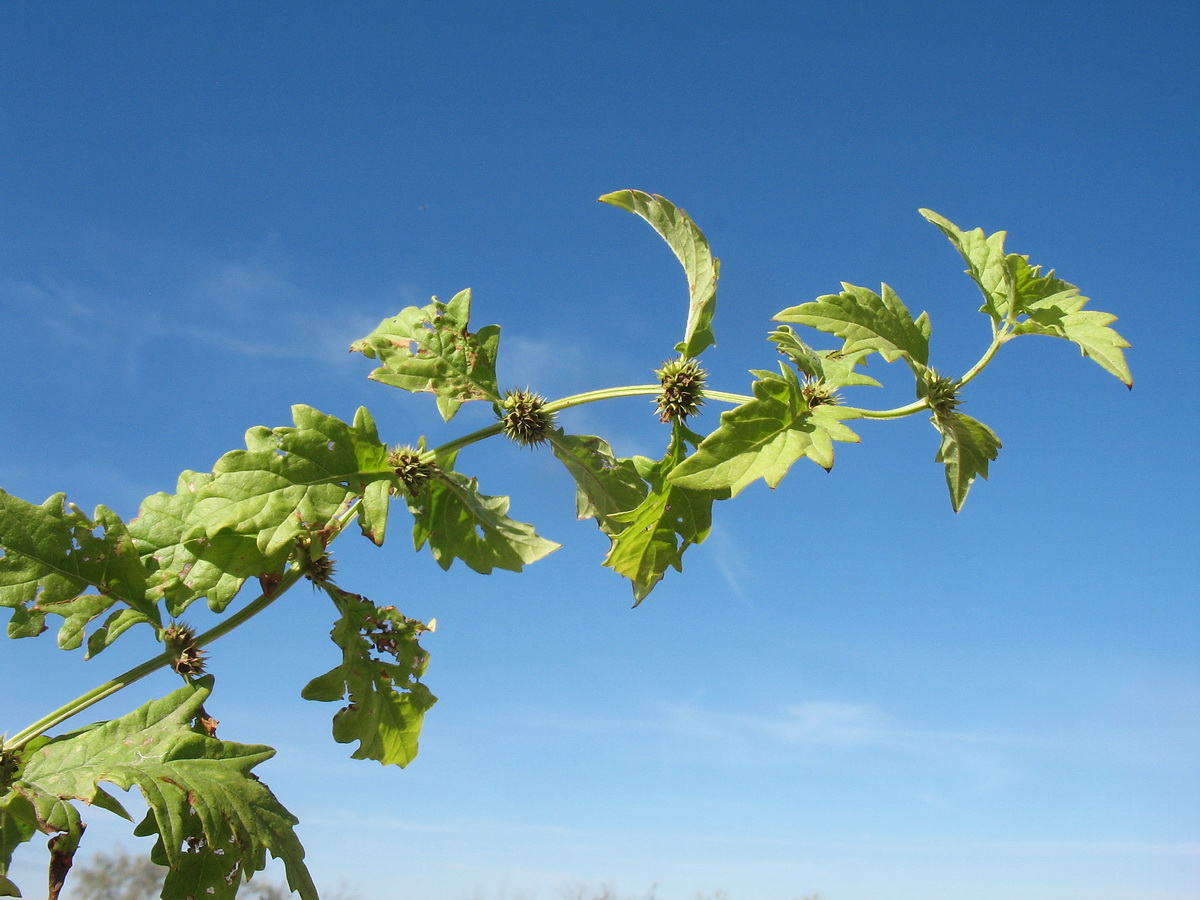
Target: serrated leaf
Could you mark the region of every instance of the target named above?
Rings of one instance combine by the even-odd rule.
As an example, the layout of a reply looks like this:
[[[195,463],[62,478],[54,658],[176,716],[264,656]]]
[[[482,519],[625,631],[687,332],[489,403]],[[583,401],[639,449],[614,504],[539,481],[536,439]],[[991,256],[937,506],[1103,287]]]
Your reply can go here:
[[[859,415],[853,409],[826,403],[811,409],[800,382],[791,370],[781,365],[781,376],[768,372],[755,372],[759,377],[752,387],[755,399],[722,413],[719,427],[701,442],[695,453],[683,460],[669,475],[670,482],[677,486],[700,490],[728,490],[733,496],[761,477],[771,489],[775,488],[795,461],[806,456],[827,470],[833,466],[832,441],[858,442],[859,438],[842,421]]]
[[[614,535],[625,528],[625,523],[615,519],[613,515],[636,508],[646,497],[647,487],[630,459],[617,459],[608,443],[599,437],[568,435],[559,430],[555,430],[547,436],[555,455],[564,465],[576,483],[576,510],[578,519],[595,518],[598,526],[605,534]]]
[[[495,371],[500,331],[499,326],[489,325],[474,333],[468,332],[471,298],[470,288],[455,295],[448,304],[434,299],[426,307],[408,307],[396,316],[385,319],[370,334],[351,345],[350,350],[383,363],[369,374],[371,379],[412,392],[427,392],[435,394],[438,407],[445,421],[449,421],[464,402],[475,400],[501,401]]]
[[[415,549],[420,550],[427,542],[435,559],[444,570],[457,558],[479,573],[488,575],[495,567],[516,572],[561,546],[539,537],[531,526],[508,518],[509,498],[502,496],[489,496],[479,493],[477,480],[452,471],[454,459],[452,455],[439,460],[440,471],[423,486],[419,494],[407,502],[415,518],[413,534]]]
[[[775,343],[780,353],[788,357],[800,372],[812,378],[822,379],[831,388],[854,386],[881,386],[878,381],[857,371],[857,365],[865,365],[863,359],[873,351],[865,347],[850,353],[839,350],[817,351],[801,340],[794,330],[786,325],[781,325],[768,335],[768,340]]]
[[[419,680],[427,668],[428,656],[417,640],[427,627],[398,613],[394,607],[380,607],[359,596],[331,588],[327,590],[340,614],[330,636],[342,651],[342,662],[329,672],[310,681],[302,692],[303,699],[330,702],[346,700],[350,703],[334,716],[333,737],[341,744],[359,740],[359,748],[352,754],[355,759],[374,759],[386,765],[406,766],[416,755],[424,715],[438,699]]]
[[[284,862],[289,886],[307,900],[316,900],[317,893],[303,862],[304,852],[292,829],[298,822],[250,770],[275,753],[269,746],[239,744],[210,737],[195,724],[213,683],[207,676],[122,717],[73,734],[45,741],[31,753],[13,788],[37,807],[56,815],[53,804],[74,810],[73,802],[95,803],[103,781],[125,790],[137,785],[150,810],[135,835],[159,834],[153,856],[172,867],[174,879],[203,872],[215,880],[187,885],[198,896],[231,897],[230,886],[219,873],[246,877],[265,868],[267,851]],[[45,829],[58,827],[47,814],[38,811]],[[214,858],[224,856],[233,857],[233,867]]]
[[[78,508],[64,505],[65,496],[57,493],[39,507],[0,491],[0,545],[6,553],[0,560],[0,605],[14,609],[8,628],[9,637],[28,637],[44,632],[46,614],[62,615],[64,622],[57,639],[63,650],[79,648],[87,625],[117,603],[123,603],[143,620],[159,628],[161,621],[157,607],[147,599],[147,573],[125,523],[109,509],[99,505],[90,519]],[[97,588],[99,596],[80,596],[87,587]]]
[[[922,366],[927,365],[931,326],[927,314],[923,312],[916,320],[888,285],[881,285],[882,296],[866,288],[843,283],[843,291],[839,294],[822,296],[813,301],[783,310],[775,316],[775,321],[806,325],[842,338],[844,342],[842,354],[851,354],[863,349],[878,352],[890,363],[903,356]]]
[[[1026,257],[1011,255],[1010,267],[1020,305],[1019,310],[1028,317],[1015,324],[1013,334],[1038,334],[1063,338],[1076,344],[1083,355],[1090,358],[1129,387],[1134,383],[1123,352],[1130,344],[1109,325],[1117,319],[1115,315],[1083,308],[1090,299],[1081,295],[1076,286],[1055,277],[1053,271],[1043,277],[1039,267],[1030,265]]]
[[[640,475],[649,485],[648,495],[636,508],[612,516],[625,527],[618,533],[610,536],[611,547],[603,563],[631,581],[636,606],[648,595],[662,578],[669,566],[681,571],[683,554],[687,548],[706,539],[711,529],[711,508],[714,501],[729,497],[729,491],[695,490],[670,483],[666,478],[687,453],[687,443],[699,443],[699,437],[680,424],[675,424],[671,444],[663,459],[655,461],[642,457],[633,458]]]
[[[996,435],[983,423],[956,411],[935,414],[931,419],[934,426],[942,435],[942,441],[934,461],[944,463],[946,479],[954,511],[959,512],[977,475],[987,479],[989,462],[995,459],[1002,444]]]
[[[928,221],[938,227],[954,246],[967,264],[966,273],[977,283],[984,297],[984,305],[980,308],[998,322],[1007,316],[1013,294],[1013,286],[1007,256],[1004,249],[1006,233],[1002,231],[987,236],[979,227],[966,233],[947,219],[928,209],[920,209],[920,214]]]
[[[635,190],[623,190],[600,196],[599,201],[624,209],[645,219],[668,244],[684,268],[689,287],[689,308],[684,338],[674,349],[684,357],[696,357],[709,346],[715,345],[715,336],[711,327],[716,304],[716,285],[719,274],[719,261],[713,258],[706,238],[689,216],[665,198]]]
[[[374,433],[373,423],[364,428],[354,427],[308,406],[293,406],[294,427],[252,428],[246,434],[247,449],[227,453],[216,462],[213,479],[201,487],[183,537],[186,542],[202,538],[214,541],[225,532],[253,536],[258,551],[267,559],[292,545],[298,536],[327,525],[350,495],[361,495],[370,483],[381,480],[396,485],[395,476],[386,462],[387,450]],[[377,518],[383,513],[376,505],[373,515]]]

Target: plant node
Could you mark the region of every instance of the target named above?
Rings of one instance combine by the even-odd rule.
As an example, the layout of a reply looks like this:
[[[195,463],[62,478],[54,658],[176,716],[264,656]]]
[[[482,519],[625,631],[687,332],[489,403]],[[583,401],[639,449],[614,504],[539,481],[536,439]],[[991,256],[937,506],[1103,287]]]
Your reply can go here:
[[[388,465],[392,467],[404,490],[409,497],[416,497],[429,479],[437,473],[438,469],[434,463],[423,461],[421,449],[406,445],[392,449],[387,458]]]
[[[316,585],[320,586],[330,583],[333,576],[334,562],[321,542],[308,538],[301,538],[297,542],[294,554],[294,563],[299,568],[303,575]]]
[[[700,406],[704,404],[703,389],[707,374],[695,359],[687,358],[680,358],[664,362],[663,366],[656,371],[663,389],[655,400],[660,419],[663,423],[683,420],[698,413]]]
[[[945,417],[954,413],[960,403],[958,396],[960,385],[957,379],[947,376],[943,376],[931,367],[917,383],[917,391],[918,397],[927,401],[936,417]]]
[[[195,630],[182,622],[173,622],[163,631],[163,641],[167,649],[174,657],[170,667],[185,677],[192,677],[203,673],[205,665],[205,652],[195,644]]]
[[[836,405],[840,403],[840,399],[835,390],[822,378],[806,378],[802,380],[801,393],[810,410],[822,405]]]
[[[508,437],[522,446],[535,446],[544,442],[554,423],[554,415],[544,410],[545,398],[527,389],[507,392],[498,411],[504,432]]]

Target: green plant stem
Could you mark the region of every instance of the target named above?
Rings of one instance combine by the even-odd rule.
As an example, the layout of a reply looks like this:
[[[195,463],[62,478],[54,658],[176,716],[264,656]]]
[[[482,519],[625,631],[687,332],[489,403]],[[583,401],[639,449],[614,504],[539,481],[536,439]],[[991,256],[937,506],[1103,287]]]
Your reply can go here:
[[[17,750],[36,737],[93,705],[160,669],[168,666],[175,660],[175,653],[165,652],[150,659],[79,696],[16,734],[4,744],[6,749]],[[293,568],[283,575],[279,583],[269,592],[262,593],[253,601],[212,628],[195,638],[195,646],[202,647],[215,641],[263,611],[304,576],[299,569]]]
[[[958,381],[959,386],[964,385],[975,378],[990,362],[1002,344],[1012,336],[1005,326],[995,333],[993,340],[988,348],[978,362],[967,371]]]

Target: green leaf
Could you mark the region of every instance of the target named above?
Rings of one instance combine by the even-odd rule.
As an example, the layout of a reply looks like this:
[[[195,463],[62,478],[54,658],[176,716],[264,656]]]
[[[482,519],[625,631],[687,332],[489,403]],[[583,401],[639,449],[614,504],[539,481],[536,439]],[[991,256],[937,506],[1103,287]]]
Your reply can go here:
[[[928,221],[937,226],[956,248],[967,264],[966,272],[978,285],[984,297],[984,305],[980,308],[998,322],[1007,316],[1013,294],[1013,286],[1008,260],[1004,248],[1006,232],[998,232],[987,236],[979,227],[969,232],[964,232],[953,223],[931,210],[921,208],[920,214]]]
[[[856,410],[831,404],[820,404],[813,407],[795,373],[781,364],[781,375],[757,370],[758,379],[752,386],[755,399],[722,413],[719,428],[701,442],[696,452],[684,460],[670,473],[669,481],[676,486],[698,490],[726,490],[735,495],[758,478],[763,478],[771,489],[775,488],[796,460],[806,456],[827,470],[833,466],[832,441],[858,442],[859,438],[841,420],[859,417]]]
[[[429,392],[435,394],[438,407],[445,421],[449,421],[464,402],[475,400],[501,401],[495,371],[500,331],[497,325],[486,326],[475,333],[468,332],[471,292],[467,289],[455,295],[448,304],[435,299],[425,307],[408,307],[396,316],[384,320],[370,334],[351,345],[350,349],[372,359],[379,359],[382,364],[369,374],[371,379],[412,392]]]
[[[618,533],[610,535],[611,545],[603,564],[632,581],[636,607],[648,595],[662,578],[669,566],[681,571],[683,554],[688,547],[706,539],[711,529],[711,508],[714,501],[730,497],[729,490],[695,490],[670,483],[666,478],[687,454],[687,443],[698,444],[701,438],[676,422],[669,448],[663,459],[655,461],[639,456],[633,459],[640,475],[651,486],[648,495],[636,508],[611,516],[625,527]]]
[[[377,481],[398,484],[386,460],[386,447],[378,441],[372,422],[359,416],[354,427],[305,405],[293,406],[294,427],[252,428],[246,434],[247,450],[227,453],[216,462],[213,479],[200,489],[184,540],[215,539],[224,532],[253,536],[258,551],[267,559],[293,544],[297,537],[328,525],[350,496],[362,494],[370,483]],[[372,527],[381,531],[384,510],[373,500]]]
[[[881,386],[877,380],[860,373],[856,369],[872,351],[865,347],[850,353],[839,350],[816,351],[808,345],[788,325],[781,325],[768,335],[768,340],[776,344],[778,351],[788,357],[800,372],[812,378],[822,379],[831,388],[850,386]]]
[[[177,617],[197,598],[206,597],[209,609],[221,613],[237,594],[246,578],[280,570],[286,561],[290,547],[284,546],[265,556],[259,549],[255,535],[223,531],[212,536],[185,540],[184,535],[190,532],[195,504],[215,476],[186,470],[179,476],[176,494],[159,493],[144,499],[138,517],[129,522],[129,530],[149,573],[148,582],[152,596],[163,597],[170,616]]]
[[[682,265],[688,280],[690,301],[684,339],[674,349],[685,357],[696,357],[709,346],[715,345],[715,336],[711,327],[716,304],[716,284],[719,273],[719,261],[713,258],[706,238],[687,214],[663,197],[634,190],[623,190],[600,196],[599,201],[624,209],[641,217],[649,223],[668,244]]]
[[[9,790],[5,793],[0,793],[0,897],[20,897],[21,893],[17,887],[7,876],[14,850],[23,843],[31,839],[36,832],[36,819],[32,805],[27,799],[14,791]]]
[[[842,338],[845,342],[841,353],[851,354],[863,349],[879,352],[889,363],[902,356],[922,366],[927,365],[931,326],[928,317],[924,312],[914,321],[910,313],[888,285],[882,285],[882,297],[865,288],[843,283],[843,293],[823,296],[816,300],[783,310],[774,317],[776,321],[806,325]]]
[[[404,767],[415,758],[424,715],[437,700],[420,679],[428,665],[428,654],[419,646],[418,637],[430,628],[397,612],[394,607],[380,607],[359,596],[332,587],[326,590],[341,614],[330,635],[342,652],[342,662],[329,672],[310,681],[301,694],[304,699],[331,702],[346,700],[350,703],[334,716],[333,734],[338,743],[361,742],[352,758],[375,760]]]
[[[483,495],[479,492],[477,480],[452,471],[454,454],[439,460],[440,471],[426,483],[417,496],[408,500],[415,519],[413,535],[415,548],[419,551],[427,542],[435,559],[443,569],[448,569],[456,558],[480,574],[489,574],[495,567],[516,572],[561,546],[539,537],[531,526],[508,518],[509,498]]]
[[[63,494],[55,494],[39,507],[0,491],[0,545],[6,553],[0,560],[0,605],[14,609],[8,628],[9,637],[29,637],[45,631],[44,617],[51,613],[65,618],[57,639],[63,650],[79,648],[87,625],[120,601],[136,614],[137,619],[126,618],[127,625],[139,621],[161,627],[158,609],[147,597],[147,572],[126,526],[112,510],[98,505],[91,519],[75,506],[66,507]],[[100,596],[79,596],[88,586],[98,589]]]
[[[943,437],[935,461],[944,463],[946,479],[954,511],[960,511],[965,501],[967,494],[977,475],[987,479],[989,462],[995,459],[1002,445],[999,439],[987,426],[972,418],[956,411],[936,413],[930,420]]]
[[[284,862],[289,886],[307,900],[316,900],[317,894],[303,861],[304,852],[292,829],[298,822],[250,770],[274,754],[272,748],[222,741],[208,735],[201,726],[202,704],[211,691],[212,677],[205,677],[122,717],[72,734],[44,741],[31,753],[13,789],[34,804],[42,830],[61,830],[70,824],[64,811],[76,801],[121,810],[114,799],[99,788],[102,781],[126,790],[137,785],[150,811],[134,833],[159,835],[153,856],[172,868],[163,897],[208,896],[233,897],[233,889],[224,876],[248,876],[265,868],[267,851]]]
[[[567,469],[576,483],[576,509],[578,519],[594,518],[602,531],[611,536],[625,529],[625,523],[613,518],[616,514],[628,511],[638,506],[646,497],[647,487],[630,459],[616,459],[610,445],[599,437],[568,435],[557,429],[546,436],[555,455]]]
[[[1129,387],[1134,383],[1123,352],[1130,344],[1109,325],[1117,319],[1115,315],[1083,308],[1090,299],[1081,295],[1076,286],[1055,277],[1053,270],[1046,276],[1040,275],[1040,267],[1030,265],[1027,257],[1011,255],[1010,267],[1021,311],[1028,316],[1018,322],[1013,330],[1013,334],[1038,334],[1063,338],[1076,344],[1083,355],[1090,358]]]

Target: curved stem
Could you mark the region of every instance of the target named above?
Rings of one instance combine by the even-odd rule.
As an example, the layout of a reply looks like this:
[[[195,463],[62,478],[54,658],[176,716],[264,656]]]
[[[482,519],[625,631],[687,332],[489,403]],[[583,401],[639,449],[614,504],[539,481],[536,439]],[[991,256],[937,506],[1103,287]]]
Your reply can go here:
[[[876,419],[891,419],[909,416],[928,408],[928,402],[924,398],[903,406],[887,410],[873,410],[854,407],[846,407],[856,411],[861,418]]]
[[[1002,328],[995,334],[992,342],[979,361],[966,372],[958,381],[959,386],[964,385],[975,378],[990,362],[1002,344],[1009,339],[1010,335],[1007,329]]]
[[[3,745],[8,749],[19,749],[36,737],[95,704],[162,668],[169,666],[175,660],[175,654],[165,651],[83,694],[17,733]],[[245,607],[194,639],[195,645],[201,647],[213,642],[260,613],[289,589],[303,576],[300,570],[294,568],[282,576],[281,581],[269,593],[265,592]]]

